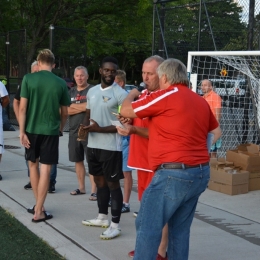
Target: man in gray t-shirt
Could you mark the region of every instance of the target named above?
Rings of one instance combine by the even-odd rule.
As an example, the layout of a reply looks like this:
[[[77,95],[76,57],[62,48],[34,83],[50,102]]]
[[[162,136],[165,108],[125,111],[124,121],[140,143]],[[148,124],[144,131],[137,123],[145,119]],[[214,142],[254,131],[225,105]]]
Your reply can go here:
[[[120,179],[124,178],[122,171],[122,157],[121,136],[117,134],[116,127],[110,122],[118,120],[112,113],[118,113],[119,108],[127,95],[127,92],[114,82],[118,66],[116,58],[110,57],[105,57],[102,62],[99,71],[101,75],[101,83],[90,90],[87,97],[87,103],[86,116],[83,124],[87,126],[83,127],[88,131],[88,160],[90,172],[94,175],[94,179],[97,186],[97,196],[99,212],[98,217],[94,219],[81,221],[84,225],[91,226],[108,227],[108,229],[99,236],[103,239],[111,239],[120,235],[121,231],[119,224],[123,200],[122,191],[120,185]],[[112,220],[109,227],[108,214],[108,203],[111,195],[111,210]]]
[[[88,90],[94,86],[87,83],[88,77],[88,73],[86,68],[82,66],[75,67],[74,76],[77,85],[71,89],[70,89],[69,93],[71,100],[71,104],[69,108],[68,107],[69,121],[69,159],[71,162],[75,162],[75,169],[78,181],[79,187],[70,193],[72,195],[78,195],[86,193],[85,186],[85,178],[86,172],[84,164],[84,159],[87,154],[87,141],[77,141],[77,134],[79,126],[82,122],[84,120],[86,108],[87,96]],[[96,200],[96,186],[92,175],[89,175],[91,183],[91,193],[90,200]]]

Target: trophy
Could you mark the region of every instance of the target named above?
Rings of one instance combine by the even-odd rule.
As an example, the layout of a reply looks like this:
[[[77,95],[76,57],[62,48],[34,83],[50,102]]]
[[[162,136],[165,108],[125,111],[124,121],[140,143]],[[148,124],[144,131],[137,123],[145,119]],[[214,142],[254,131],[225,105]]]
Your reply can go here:
[[[77,141],[86,141],[87,136],[88,132],[87,129],[82,128],[85,126],[81,124],[78,129],[78,136]]]

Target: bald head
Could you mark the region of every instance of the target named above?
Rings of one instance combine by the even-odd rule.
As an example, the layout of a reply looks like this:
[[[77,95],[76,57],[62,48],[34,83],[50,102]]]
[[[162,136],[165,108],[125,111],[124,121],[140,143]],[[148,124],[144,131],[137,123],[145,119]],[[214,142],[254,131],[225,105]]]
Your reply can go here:
[[[212,84],[210,80],[205,79],[205,80],[202,81],[201,85],[201,89],[204,95],[205,94],[206,94],[210,92],[213,88]]]

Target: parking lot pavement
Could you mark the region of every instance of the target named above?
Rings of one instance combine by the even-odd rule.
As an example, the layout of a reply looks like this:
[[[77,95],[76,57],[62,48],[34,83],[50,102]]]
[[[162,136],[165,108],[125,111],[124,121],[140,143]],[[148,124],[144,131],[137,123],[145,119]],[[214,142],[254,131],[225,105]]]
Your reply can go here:
[[[87,195],[71,196],[70,191],[78,187],[73,163],[68,161],[67,146],[69,136],[66,132],[60,140],[60,159],[58,167],[58,174],[55,194],[48,194],[45,205],[47,211],[51,212],[55,218],[36,224],[31,222],[32,216],[26,212],[26,208],[33,206],[35,202],[31,190],[26,190],[22,187],[28,182],[27,171],[23,155],[24,151],[19,145],[18,131],[15,132],[4,132],[6,149],[0,165],[0,169],[3,179],[0,183],[0,206],[7,210],[34,233],[46,241],[68,260],[81,259],[122,260],[129,259],[127,253],[135,248],[135,219],[132,214],[139,209],[136,190],[136,172],[132,173],[135,180],[130,202],[131,206],[131,212],[122,214],[120,225],[122,232],[121,236],[112,240],[102,240],[98,237],[104,229],[84,226],[80,223],[84,219],[89,219],[97,216],[97,206],[95,202],[89,200],[90,188],[88,177],[86,179]],[[254,191],[244,195],[230,196],[212,191],[207,189],[200,198],[191,230],[190,249],[190,260],[221,260],[258,260],[260,249],[260,191]]]

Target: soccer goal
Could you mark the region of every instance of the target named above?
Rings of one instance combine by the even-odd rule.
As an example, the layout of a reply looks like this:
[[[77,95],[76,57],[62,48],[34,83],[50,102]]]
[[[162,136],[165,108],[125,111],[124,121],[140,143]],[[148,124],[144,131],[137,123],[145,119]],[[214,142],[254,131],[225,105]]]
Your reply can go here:
[[[259,123],[260,125],[260,51],[213,51],[211,52],[189,52],[188,57],[187,70],[192,86],[192,90],[202,96],[202,92],[200,88],[202,80],[209,79],[212,83],[215,92],[221,96],[222,100],[222,110],[220,124],[222,131],[222,145],[218,152],[218,157],[224,157],[227,150],[234,148],[241,143],[252,143],[259,144],[260,136]]]

